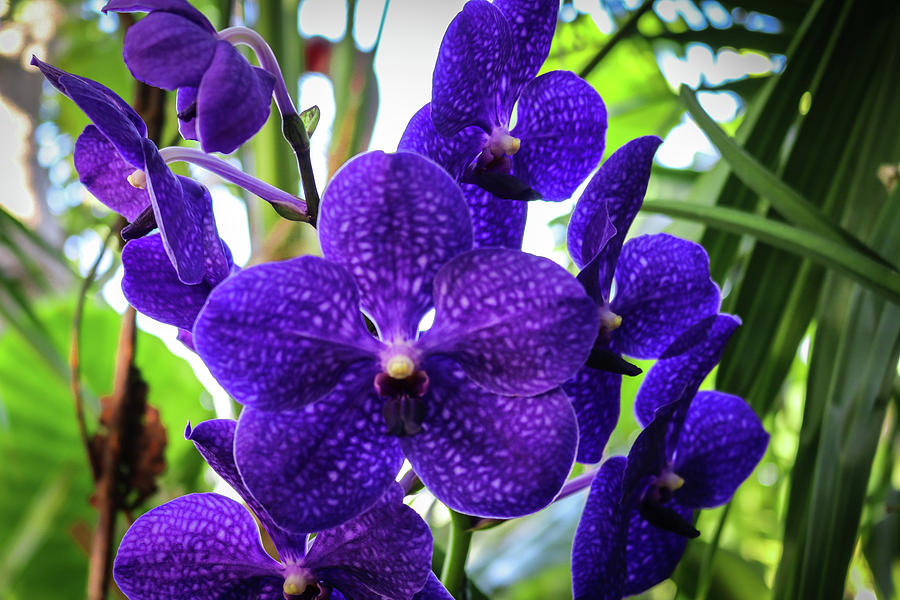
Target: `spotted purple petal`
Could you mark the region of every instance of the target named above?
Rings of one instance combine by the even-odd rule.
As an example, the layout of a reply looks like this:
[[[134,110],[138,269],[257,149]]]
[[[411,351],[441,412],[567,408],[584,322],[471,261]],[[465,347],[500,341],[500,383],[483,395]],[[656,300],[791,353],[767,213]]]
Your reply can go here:
[[[626,548],[627,572],[623,595],[628,596],[642,592],[666,579],[672,574],[686,547],[687,538],[672,532],[660,529],[644,520],[637,511],[632,511],[628,528]],[[675,502],[669,502],[666,507],[672,509],[688,522],[692,522],[692,511],[682,507]]]
[[[325,257],[342,265],[353,274],[359,288],[363,308],[376,322],[383,340],[414,339],[420,320],[432,305],[432,282],[438,269],[454,256],[470,248],[472,243],[471,221],[461,192],[453,179],[433,162],[417,154],[406,152],[391,154],[368,152],[349,161],[335,175],[324,193],[319,224],[320,243]]]
[[[196,323],[194,334],[197,351],[219,383],[240,403],[266,410],[292,410],[318,399],[333,388],[349,365],[359,361],[374,362],[381,345],[366,330],[359,312],[357,291],[351,276],[341,267],[318,257],[304,256],[292,260],[255,266],[230,277],[214,289]]]
[[[443,38],[434,70],[432,84],[432,117],[436,131],[445,136],[452,136],[467,126],[476,126],[489,134],[495,125],[506,125],[509,115],[498,115],[498,100],[501,84],[510,56],[512,41],[509,26],[505,17],[497,8],[484,0],[470,0],[450,24]]]
[[[181,183],[164,162],[153,142],[146,138],[142,139],[147,187],[156,220],[168,255],[181,281],[187,284],[197,284],[203,279],[205,272],[205,255],[203,226],[204,222],[204,199],[189,191],[185,193]]]
[[[212,285],[216,285],[231,273],[234,267],[230,251],[219,236],[213,211],[212,200],[209,190],[195,180],[179,175],[178,178],[181,185],[185,202],[190,202],[201,216],[201,238],[203,247],[204,265],[204,281]]]
[[[94,125],[88,125],[76,141],[74,149],[74,162],[81,183],[101,202],[112,210],[132,221],[145,209],[150,205],[150,198],[146,191],[132,186],[126,179],[135,171],[135,167],[125,162],[112,144]]]
[[[185,430],[185,438],[193,443],[208,465],[234,489],[260,520],[276,546],[282,561],[296,561],[302,559],[306,550],[306,534],[293,535],[277,527],[266,509],[247,489],[235,463],[235,433],[237,422],[230,419],[212,419],[200,423],[192,429],[189,423]]]
[[[652,159],[661,141],[657,136],[646,136],[630,141],[611,155],[594,176],[577,203],[570,220],[567,235],[567,243],[571,258],[581,268],[594,257],[582,250],[586,233],[598,211],[605,211],[617,233],[602,250],[599,276],[604,288],[604,297],[608,297],[615,265],[629,228],[642,203],[649,179]]]
[[[198,140],[196,110],[196,104],[198,92],[198,88],[194,87],[186,86],[178,89],[176,96],[176,108],[178,116],[178,124],[179,132],[185,140]]]
[[[96,82],[82,77],[69,74],[33,57],[31,63],[39,68],[50,83],[71,100],[84,112],[97,128],[101,134],[109,140],[124,159],[134,167],[142,169],[144,165],[142,139],[146,132],[146,125],[132,108],[111,90]]]
[[[239,470],[247,486],[281,528],[296,532],[312,532],[336,526],[373,505],[393,481],[403,462],[403,456],[395,438],[387,436],[381,410],[382,400],[375,394],[372,382],[375,372],[373,368],[356,368],[327,396],[298,410],[273,413],[247,408],[241,413],[236,438],[236,457]]]
[[[122,286],[123,293],[130,304],[141,313],[161,322],[188,330],[193,329],[193,325],[213,286],[205,281],[192,285],[185,284],[180,281],[167,255],[160,235],[157,234],[129,241],[122,252],[122,260],[124,271]]]
[[[445,504],[461,512],[491,518],[512,518],[535,512],[548,505],[560,490],[572,466],[577,446],[577,426],[573,409],[564,393],[558,389],[533,397],[497,396],[473,384],[462,371],[447,361],[432,361],[426,366],[430,379],[430,392],[423,432],[399,440],[414,469],[431,492]]]
[[[267,555],[262,546],[256,522],[245,508],[233,500],[217,494],[190,494],[176,499],[152,510],[137,519],[122,539],[113,568],[114,579],[123,593],[133,600],[178,600],[188,597],[199,600],[216,600],[224,597],[275,600],[281,598],[282,579],[280,575],[280,565]]]
[[[478,127],[467,127],[451,137],[445,137],[438,133],[434,126],[431,115],[431,104],[429,103],[417,112],[408,123],[399,143],[398,150],[418,153],[436,162],[442,167],[456,180],[460,180],[465,169],[478,155],[486,141],[486,134]]]
[[[606,372],[583,366],[574,377],[563,385],[563,389],[570,398],[576,413],[579,429],[579,443],[577,461],[583,463],[595,463],[600,461],[609,438],[618,421],[620,406],[620,392],[622,375]]]
[[[691,349],[676,356],[658,361],[650,370],[644,379],[636,397],[634,407],[638,422],[643,425],[649,423],[658,407],[675,401],[683,397],[692,398],[703,381],[719,360],[725,345],[740,323],[740,319],[732,315],[723,314],[707,317],[693,326],[673,343],[691,347]]]
[[[107,105],[122,115],[129,121],[140,136],[145,136],[147,132],[146,124],[138,114],[129,104],[110,89],[103,85],[88,78],[70,74],[47,63],[42,62],[33,55],[30,64],[38,67],[50,83],[60,91],[78,104],[79,100],[71,96],[65,81],[60,81],[63,76],[71,77],[79,80],[93,90],[95,96],[102,98]]]
[[[709,508],[721,505],[728,501],[739,486],[753,471],[765,452],[769,438],[756,414],[744,400],[736,396],[713,391],[702,391],[697,394],[688,410],[676,452],[674,471],[684,479],[684,484],[675,494],[675,499],[682,505],[694,508]]]
[[[524,88],[517,104],[518,121],[510,135],[521,140],[521,147],[514,157],[513,173],[539,192],[544,200],[557,201],[567,199],[598,164],[603,155],[607,122],[605,105],[595,89],[573,73],[566,71],[552,71],[535,78]]]
[[[180,15],[207,29],[211,33],[215,33],[215,29],[202,13],[191,5],[187,0],[110,0],[101,10],[105,13],[109,11],[116,12],[141,12],[164,11]]]
[[[504,247],[514,249],[521,249],[523,239],[528,207],[527,202],[522,201],[499,198],[475,185],[462,183],[461,188],[464,193],[472,220],[474,247]]]
[[[548,391],[571,378],[585,362],[596,337],[599,324],[596,307],[575,279],[561,267],[548,259],[502,248],[480,248],[457,256],[440,270],[434,280],[434,294],[436,309],[434,326],[419,341],[424,351],[452,356],[475,382],[492,392],[507,395],[534,395]]]
[[[425,586],[431,572],[432,538],[429,528],[419,515],[403,503],[403,491],[395,484],[390,486],[374,506],[366,512],[342,525],[318,533],[303,564],[318,576],[333,585],[349,598],[376,598],[409,599]]]
[[[695,322],[717,312],[720,304],[719,289],[709,276],[709,259],[703,247],[696,243],[663,233],[641,236],[628,241],[624,246],[615,271],[616,293],[610,309],[622,318],[621,326],[613,332],[611,341],[613,350],[637,358],[658,358],[681,333]]]
[[[514,103],[524,85],[535,76],[547,58],[556,24],[559,7],[558,0],[497,0],[492,4],[503,13],[509,24],[512,42],[512,49],[506,69],[506,77],[503,78],[501,96],[504,100],[504,114],[511,114]]]
[[[262,69],[250,65],[244,57],[228,42],[218,40],[213,58],[200,83],[197,98],[197,132],[202,149],[206,152],[230,153],[253,136],[265,123],[269,116],[275,77]]]
[[[124,42],[123,58],[131,73],[136,79],[153,86],[171,90],[184,86],[197,86],[213,58],[217,45],[216,37],[203,27],[193,21],[173,13],[163,12],[153,12],[127,29]]]
[[[624,582],[626,530],[619,502],[622,491],[622,481],[625,465],[625,457],[616,456],[604,462],[592,483],[586,504],[576,530],[572,551],[573,596],[575,600],[621,600]]]

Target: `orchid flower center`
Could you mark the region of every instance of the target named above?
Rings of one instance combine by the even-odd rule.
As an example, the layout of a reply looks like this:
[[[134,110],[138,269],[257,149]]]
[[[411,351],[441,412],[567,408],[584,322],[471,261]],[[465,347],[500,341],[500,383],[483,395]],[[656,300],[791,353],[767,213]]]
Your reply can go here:
[[[426,415],[426,408],[424,397],[427,391],[429,380],[424,370],[418,368],[413,354],[409,348],[392,348],[382,360],[382,371],[376,375],[374,382],[375,390],[385,401],[383,408],[383,414],[389,435],[401,437],[410,436],[420,432]]]
[[[674,472],[669,464],[659,475],[652,478],[641,499],[639,507],[639,514],[648,522],[660,529],[672,532],[685,537],[692,538],[699,536],[699,531],[673,508],[665,505],[673,498],[674,492],[681,488],[686,481]]]
[[[480,156],[477,161],[477,167],[482,170],[508,173],[512,167],[509,158],[518,152],[521,144],[520,140],[510,135],[504,127],[495,127],[485,142]]]
[[[327,600],[331,594],[331,590],[329,586],[321,584],[316,580],[308,570],[304,569],[288,572],[283,585],[283,596],[285,600]]]
[[[140,169],[136,170],[127,177],[127,180],[130,185],[138,189],[145,189],[147,185],[147,180],[145,172]]]
[[[601,328],[601,332],[610,333],[622,325],[622,317],[610,310],[607,304],[605,304],[599,307],[599,312]]]

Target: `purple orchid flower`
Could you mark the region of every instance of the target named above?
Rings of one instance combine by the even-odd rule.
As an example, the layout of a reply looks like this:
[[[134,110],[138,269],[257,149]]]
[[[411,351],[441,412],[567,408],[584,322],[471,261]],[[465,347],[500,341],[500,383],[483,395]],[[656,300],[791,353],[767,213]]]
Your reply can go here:
[[[147,512],[130,527],[119,547],[113,571],[116,583],[131,600],[173,600],[183,598],[229,600],[252,598],[263,600],[323,600],[327,599],[440,600],[447,593],[430,572],[432,541],[429,527],[414,511],[402,503],[403,493],[399,486],[393,485],[370,509],[338,527],[319,532],[307,549],[307,536],[284,532],[273,523],[265,508],[245,487],[233,458],[235,421],[214,419],[186,429],[186,438],[192,441],[211,467],[229,483],[248,505],[271,538],[280,558],[277,562],[263,549],[256,521],[240,503],[214,493],[189,494]]]
[[[393,480],[405,454],[426,486],[449,507],[470,514],[502,518],[524,515],[546,506],[562,486],[574,458],[578,432],[571,404],[558,386],[574,374],[587,357],[598,327],[596,309],[576,280],[552,261],[508,249],[472,249],[471,223],[460,188],[444,170],[418,154],[371,152],[352,159],[337,173],[324,193],[319,231],[324,258],[310,256],[252,267],[226,280],[213,291],[194,328],[198,353],[224,388],[244,406],[237,431],[236,460],[248,487],[282,528],[300,518],[326,528],[369,506]],[[433,327],[419,335],[419,323],[432,306],[436,309]],[[360,309],[375,322],[377,337],[367,331]]]
[[[461,182],[472,213],[476,246],[521,247],[527,206],[523,201],[539,198],[552,201],[568,199],[603,156],[607,114],[601,98],[591,86],[571,72],[553,71],[534,77],[547,57],[556,24],[559,3],[555,0],[498,0],[492,4],[483,0],[470,0],[452,21],[442,42],[433,76],[432,101],[414,115],[401,139],[399,149],[418,152],[438,162]],[[518,117],[514,127],[511,122],[514,106]]]
[[[185,0],[110,0],[102,12],[149,12],[126,32],[123,55],[126,64],[135,78],[150,85],[170,90],[178,89],[177,104],[180,131],[186,139],[199,140],[203,151],[230,153],[253,136],[268,119],[276,77],[261,68],[253,66],[228,42],[219,38],[215,29],[202,13]]]
[[[74,161],[81,182],[103,203],[133,223],[131,235],[142,235],[155,227],[159,228],[164,248],[182,283],[199,284],[209,273],[212,278],[225,277],[230,267],[216,229],[209,192],[201,185],[187,177],[177,176],[169,169],[152,141],[146,138],[147,129],[142,119],[128,104],[112,91],[95,81],[67,73],[33,57],[32,64],[38,67],[50,83],[79,106],[92,121],[76,141]]]
[[[573,261],[581,270],[578,277],[599,310],[601,327],[588,364],[563,387],[572,400],[579,420],[580,438],[578,461],[587,463],[599,461],[619,415],[619,398],[622,374],[637,375],[641,370],[623,359],[622,354],[641,359],[660,358],[682,332],[694,323],[717,313],[721,294],[709,275],[709,260],[701,245],[666,234],[644,235],[625,242],[626,234],[643,201],[649,180],[652,160],[661,140],[653,135],[633,140],[615,152],[603,165],[588,185],[575,207],[568,228],[568,248]]]
[[[129,241],[122,250],[122,262],[124,269],[122,288],[124,296],[137,311],[163,323],[173,325],[179,329],[179,339],[194,351],[192,332],[194,323],[210,292],[228,275],[240,270],[234,265],[229,248],[222,242],[227,263],[231,267],[227,273],[219,272],[217,264],[208,264],[204,279],[197,284],[187,285],[180,280],[167,256],[161,235],[155,234]]]
[[[605,462],[593,482],[575,538],[572,561],[574,597],[579,600],[614,600],[646,590],[671,575],[683,553],[687,539],[700,535],[691,522],[693,510],[718,506],[728,502],[740,484],[751,474],[765,452],[769,437],[751,408],[739,397],[714,391],[696,392],[701,382],[719,360],[723,346],[740,322],[732,316],[721,315],[703,320],[683,334],[674,344],[692,349],[658,362],[650,371],[639,392],[638,418],[646,427],[637,438],[627,457],[615,457]],[[653,410],[650,422],[646,421],[647,410]]]

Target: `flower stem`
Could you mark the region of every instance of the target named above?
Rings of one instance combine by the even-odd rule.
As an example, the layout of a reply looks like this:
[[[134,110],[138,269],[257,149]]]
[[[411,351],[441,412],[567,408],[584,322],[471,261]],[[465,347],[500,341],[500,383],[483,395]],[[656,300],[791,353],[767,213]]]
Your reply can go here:
[[[453,597],[457,600],[463,600],[466,596],[466,585],[467,579],[465,571],[465,567],[472,536],[472,532],[470,528],[472,520],[470,516],[450,510],[451,522],[449,542],[441,574],[441,581]]]
[[[302,121],[299,116],[288,91],[277,60],[271,48],[257,31],[241,26],[224,29],[218,33],[219,38],[234,45],[241,44],[249,46],[256,55],[261,67],[275,77],[275,87],[274,92],[275,100],[282,117],[282,133],[296,155],[307,208],[308,222],[315,226],[317,219],[319,197],[311,162],[309,137]]]
[[[307,204],[302,200],[291,194],[247,174],[239,169],[220,159],[196,149],[174,146],[160,149],[160,154],[166,163],[179,162],[185,162],[197,165],[253,193],[262,199],[269,202],[275,206],[279,213],[283,215],[290,214],[293,220],[309,222],[310,218],[307,209]]]
[[[291,113],[296,114],[297,112],[289,93],[277,60],[271,48],[258,32],[244,26],[237,26],[224,29],[218,33],[218,38],[233,45],[246,45],[252,49],[261,67],[275,77],[274,95],[277,107],[283,116]]]

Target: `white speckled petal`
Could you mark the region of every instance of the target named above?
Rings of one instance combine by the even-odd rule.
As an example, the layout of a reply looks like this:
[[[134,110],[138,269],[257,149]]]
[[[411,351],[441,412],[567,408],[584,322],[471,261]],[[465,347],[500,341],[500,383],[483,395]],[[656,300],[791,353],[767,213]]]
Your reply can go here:
[[[505,113],[510,115],[514,103],[524,85],[536,75],[548,56],[554,31],[555,31],[560,0],[495,0],[493,5],[503,13],[508,21],[512,38],[512,48],[507,69],[507,76],[503,80],[503,90],[500,94],[504,101]]]
[[[620,374],[602,371],[585,366],[570,380],[563,385],[563,389],[570,398],[576,413],[579,427],[579,444],[577,460],[582,463],[597,463],[602,459],[605,447],[618,421],[620,406],[620,393],[622,378]]]
[[[237,400],[246,405],[267,410],[292,410],[320,398],[335,386],[350,365],[360,361],[374,363],[381,344],[367,332],[359,310],[358,296],[353,278],[340,266],[318,257],[304,256],[279,263],[267,263],[249,268],[227,279],[213,290],[195,325],[194,340],[198,353],[220,384]]]
[[[488,133],[503,120],[507,120],[510,114],[498,115],[498,99],[502,79],[506,74],[512,43],[509,25],[500,10],[484,0],[470,0],[450,24],[443,38],[433,74],[432,87],[432,118],[436,129],[442,136],[451,136],[468,126],[476,126]]]
[[[643,425],[650,423],[656,410],[660,407],[684,397],[693,398],[703,381],[719,361],[726,344],[741,322],[736,316],[724,314],[710,316],[699,321],[681,335],[673,343],[690,349],[672,357],[659,360],[646,375],[635,399],[634,409],[638,422]]]
[[[593,87],[573,73],[566,71],[552,71],[535,78],[523,90],[518,102],[517,123],[510,135],[521,140],[521,147],[514,157],[513,173],[540,193],[544,200],[557,201],[567,199],[598,164],[603,155],[607,122],[606,109],[600,96]]]
[[[319,577],[338,588],[347,598],[381,598],[395,600],[408,600],[426,585],[431,570],[432,536],[427,525],[417,513],[403,503],[403,491],[395,484],[389,487],[386,492],[370,510],[337,527],[321,532],[317,535],[303,564]]]
[[[124,269],[124,276],[122,282],[122,291],[129,303],[142,313],[156,320],[190,331],[212,288],[205,280],[193,285],[184,284],[179,280],[166,252],[159,233],[145,237],[132,240],[127,243],[122,251],[122,262]]]
[[[747,403],[739,397],[714,391],[702,391],[695,396],[688,411],[676,450],[674,471],[686,481],[674,497],[680,504],[694,508],[711,508],[728,502],[738,487],[753,471],[765,452],[769,438],[758,417]]]
[[[614,152],[595,174],[579,199],[572,214],[567,231],[567,243],[570,255],[579,268],[583,268],[594,256],[583,248],[586,234],[598,212],[605,212],[617,233],[602,250],[600,274],[604,289],[604,298],[608,296],[616,261],[629,228],[642,203],[648,184],[653,157],[662,140],[655,136],[647,136],[632,140]]]
[[[666,579],[673,573],[686,547],[687,539],[679,534],[657,528],[642,518],[636,509],[630,513],[626,546],[627,572],[623,595],[630,596],[643,592]],[[687,522],[692,522],[692,511],[670,501],[666,507],[676,512]]]
[[[431,492],[449,507],[464,513],[491,518],[512,518],[535,512],[547,506],[560,490],[573,464],[577,443],[577,425],[571,404],[560,388],[534,397],[514,397],[494,395],[473,384],[462,371],[447,361],[434,360],[426,365],[431,384],[423,433],[399,440],[416,472]]]
[[[375,320],[383,341],[414,339],[420,319],[432,306],[432,284],[436,271],[455,255],[472,247],[471,220],[461,191],[453,179],[435,163],[417,154],[405,151],[392,154],[370,152],[356,157],[344,165],[335,175],[324,193],[319,224],[320,243],[325,257],[343,266],[352,273],[359,287],[362,307]]]
[[[632,238],[624,246],[616,267],[615,276],[617,290],[610,307],[613,312],[622,317],[622,323],[611,335],[611,345],[615,351],[640,359],[659,358],[674,340],[693,323],[716,313],[719,309],[720,297],[718,286],[710,279],[708,257],[703,247],[694,242],[663,233]]]
[[[236,434],[236,461],[245,485],[264,507],[278,526],[291,532],[313,532],[338,525],[372,506],[394,479],[402,464],[403,457],[395,438],[387,436],[381,410],[382,400],[375,394],[373,384],[375,369],[356,368],[330,394],[299,410],[273,413],[247,408],[241,413]]]
[[[428,353],[449,355],[455,359],[475,382],[492,392],[507,395],[535,395],[551,390],[571,378],[585,362],[594,343],[599,325],[596,307],[577,280],[564,269],[548,259],[509,249],[480,248],[458,256],[440,270],[435,278],[434,289],[436,312],[434,325],[419,341],[420,347]]]
[[[576,530],[572,551],[572,565],[573,595],[575,600],[621,600],[624,582],[625,562],[625,524],[621,512],[620,503],[625,457],[615,456],[604,462],[592,483],[586,504]]]
[[[218,600],[224,598],[252,598],[262,600],[277,600],[281,598],[281,566],[266,554],[262,546],[257,525],[250,513],[236,501],[217,494],[206,493],[183,496],[156,508],[139,517],[125,535],[119,547],[113,568],[114,579],[123,593],[133,600],[180,600],[184,598],[199,600]]]
[[[501,198],[473,184],[462,184],[461,188],[466,198],[473,224],[473,243],[475,247],[503,247],[521,250],[528,209],[528,202]]]

